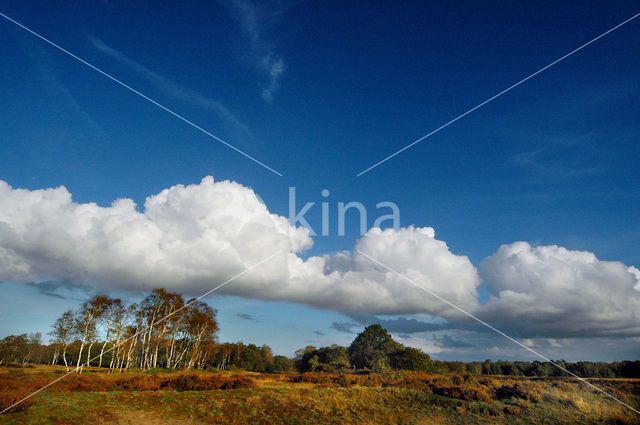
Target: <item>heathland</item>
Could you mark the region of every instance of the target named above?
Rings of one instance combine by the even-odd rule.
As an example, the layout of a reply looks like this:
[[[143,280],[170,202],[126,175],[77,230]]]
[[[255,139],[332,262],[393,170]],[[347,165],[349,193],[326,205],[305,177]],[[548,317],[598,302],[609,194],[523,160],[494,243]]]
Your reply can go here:
[[[616,424],[640,423],[640,384],[640,361],[603,362],[527,361],[435,362],[423,351],[400,344],[379,324],[368,325],[349,346],[303,347],[291,358],[273,354],[270,346],[216,341],[218,326],[215,309],[198,300],[184,300],[181,295],[157,289],[137,305],[100,295],[65,313],[52,324],[49,343],[43,343],[41,334],[10,335],[0,340],[0,412],[0,424],[173,423],[323,424],[338,423],[475,424],[479,423]]]
[[[0,417],[1,424],[51,424],[121,423],[125,424],[198,423],[296,424],[301,423],[330,424],[347,423],[460,424],[495,423],[523,424],[527,423],[558,424],[572,423],[589,424],[638,424],[639,417],[629,409],[594,390],[569,378],[540,378],[459,374],[433,374],[411,371],[328,373],[330,372],[278,373],[185,371],[171,372],[161,370],[131,371],[117,374],[94,369],[82,374],[73,373]],[[4,405],[41,387],[67,371],[64,367],[27,365],[20,367],[0,367],[0,387],[5,398],[0,399],[0,405]],[[636,408],[640,407],[640,379],[589,379],[588,381]]]

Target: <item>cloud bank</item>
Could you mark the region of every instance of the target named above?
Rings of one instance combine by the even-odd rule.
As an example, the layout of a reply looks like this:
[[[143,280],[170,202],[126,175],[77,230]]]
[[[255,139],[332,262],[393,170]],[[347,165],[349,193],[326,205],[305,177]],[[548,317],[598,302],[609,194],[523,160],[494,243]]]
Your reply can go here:
[[[356,244],[354,250],[303,259],[301,253],[313,245],[308,229],[291,226],[287,218],[270,213],[252,190],[237,183],[205,177],[199,184],[173,186],[147,198],[140,210],[131,199],[119,199],[106,208],[92,203],[75,203],[66,187],[37,190],[15,189],[0,180],[0,281],[27,282],[51,279],[81,283],[93,282],[105,290],[149,290],[156,286],[191,294],[202,293],[279,251],[279,255],[221,289],[219,293],[270,301],[287,301],[346,313],[356,324],[369,323],[379,315],[427,313],[439,319],[432,324],[409,319],[384,319],[396,332],[407,333],[470,327],[471,320],[360,254],[360,250],[476,316],[493,323],[517,325],[521,337],[560,336],[640,336],[640,270],[618,262],[600,261],[593,253],[569,250],[556,246],[532,246],[523,241],[503,246],[476,268],[467,257],[452,253],[445,242],[436,239],[434,228],[370,229]],[[484,306],[478,300],[478,288],[484,282],[493,295]],[[336,328],[349,329],[350,323],[336,323]]]

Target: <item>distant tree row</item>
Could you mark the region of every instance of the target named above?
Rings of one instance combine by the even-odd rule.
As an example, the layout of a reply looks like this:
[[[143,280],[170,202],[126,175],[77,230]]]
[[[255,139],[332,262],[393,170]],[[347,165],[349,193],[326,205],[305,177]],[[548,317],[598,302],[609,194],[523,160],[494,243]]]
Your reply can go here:
[[[502,360],[494,361],[486,360],[482,362],[452,362],[436,361],[436,368],[438,372],[447,373],[451,372],[490,375],[503,375],[537,377],[567,377],[571,375],[549,362],[506,361]],[[580,377],[601,378],[614,378],[618,377],[631,378],[640,378],[640,361],[624,361],[611,363],[586,361],[570,362],[563,360],[553,360],[556,364],[569,372]]]
[[[299,372],[316,371],[337,371],[349,369],[364,369],[378,372],[392,369],[417,370],[438,373],[466,373],[480,375],[501,375],[539,377],[568,377],[571,373],[580,377],[607,378],[623,377],[628,378],[640,378],[640,361],[624,361],[611,363],[586,361],[570,362],[563,360],[554,361],[555,365],[549,362],[505,361],[464,362],[434,361],[425,353],[418,349],[404,346],[396,342],[381,325],[376,324],[368,327],[360,333],[348,348],[336,345],[320,348],[309,346],[296,352],[295,367]],[[556,365],[561,367],[570,373],[565,372]]]
[[[35,333],[31,334],[11,335],[0,340],[0,365],[11,363],[18,364],[34,363],[43,364],[51,360],[50,351],[47,346],[42,345],[42,338],[41,333]]]
[[[274,356],[270,347],[241,343],[216,343],[216,334],[218,327],[215,310],[203,302],[184,299],[180,294],[155,289],[138,304],[127,304],[120,299],[99,295],[82,304],[78,309],[65,312],[53,325],[50,344],[43,345],[41,333],[8,336],[0,341],[0,365],[33,363],[63,365],[69,369],[74,366],[81,372],[83,365],[107,368],[112,371],[159,368],[183,369],[244,370],[259,372],[287,372],[295,368],[298,372],[331,372],[353,370],[365,370],[379,372],[390,370],[416,370],[437,373],[466,373],[480,375],[502,375],[540,377],[570,376],[566,372],[548,362],[503,361],[465,362],[434,361],[425,353],[418,349],[405,346],[393,340],[388,331],[378,324],[369,326],[355,338],[349,347],[335,345],[318,348],[311,346],[298,350],[293,359],[282,356]],[[618,377],[640,378],[640,361],[626,361],[611,363],[582,361],[573,363],[558,359],[555,364],[580,377],[610,378]]]
[[[212,351],[208,361],[209,365],[218,370],[245,370],[257,372],[287,372],[292,369],[292,361],[284,356],[273,356],[271,348],[265,345],[260,347],[253,344],[246,345],[241,342],[236,343],[223,343],[216,346]]]

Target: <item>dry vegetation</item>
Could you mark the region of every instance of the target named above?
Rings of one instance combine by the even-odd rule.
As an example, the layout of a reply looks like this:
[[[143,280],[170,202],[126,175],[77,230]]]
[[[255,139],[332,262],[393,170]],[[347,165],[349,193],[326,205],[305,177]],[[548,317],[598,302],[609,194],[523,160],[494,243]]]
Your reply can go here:
[[[533,378],[449,374],[441,375],[421,372],[264,374],[245,372],[172,372],[152,370],[119,374],[93,372],[80,375],[72,374],[0,418],[1,424],[44,423],[72,424],[99,423],[251,423],[259,424],[324,423],[510,423],[611,423],[626,424],[639,423],[639,417],[629,410],[596,392],[565,378]],[[63,367],[32,366],[23,368],[0,368],[0,407],[4,408],[64,373]],[[640,380],[624,379],[598,379],[595,383],[636,408],[640,406]]]

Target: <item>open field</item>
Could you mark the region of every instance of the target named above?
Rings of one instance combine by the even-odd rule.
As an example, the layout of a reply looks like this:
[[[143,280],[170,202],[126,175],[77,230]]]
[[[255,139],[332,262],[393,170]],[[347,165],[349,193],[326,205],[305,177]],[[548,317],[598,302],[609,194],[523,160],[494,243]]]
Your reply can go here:
[[[398,372],[379,374],[264,374],[241,372],[156,372],[112,374],[93,372],[69,376],[50,389],[39,394],[19,408],[0,417],[0,424],[74,424],[97,423],[149,424],[172,423],[240,423],[273,424],[313,423],[322,424],[345,423],[467,424],[478,423],[579,423],[590,424],[602,423],[625,424],[640,423],[640,418],[628,409],[594,391],[565,379],[538,379],[492,376],[488,377],[468,375],[433,375],[415,372]],[[25,395],[64,373],[64,368],[36,366],[31,368],[0,368],[0,403],[4,408],[15,398]],[[640,380],[623,379],[607,380],[599,379],[592,382],[636,408],[640,407]]]

